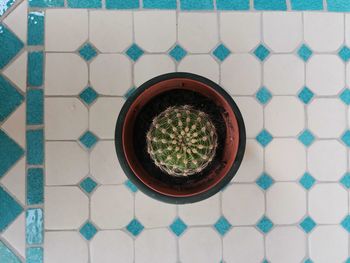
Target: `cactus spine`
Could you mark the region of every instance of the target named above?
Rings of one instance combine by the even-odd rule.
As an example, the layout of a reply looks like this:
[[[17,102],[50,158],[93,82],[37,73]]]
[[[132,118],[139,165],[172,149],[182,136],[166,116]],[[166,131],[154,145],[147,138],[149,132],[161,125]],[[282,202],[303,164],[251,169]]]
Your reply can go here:
[[[207,114],[186,105],[184,106],[175,106],[167,109],[153,119],[151,126],[146,136],[147,144],[147,150],[155,164],[162,170],[170,175],[177,176],[186,176],[201,172],[214,158],[217,146],[217,135],[215,127]]]

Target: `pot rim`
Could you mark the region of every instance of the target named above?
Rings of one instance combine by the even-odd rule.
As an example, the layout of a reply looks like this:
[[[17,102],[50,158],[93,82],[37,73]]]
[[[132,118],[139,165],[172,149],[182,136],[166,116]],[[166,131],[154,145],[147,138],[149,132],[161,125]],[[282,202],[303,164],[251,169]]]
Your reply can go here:
[[[173,73],[168,73],[153,78],[147,81],[134,91],[124,104],[119,114],[115,128],[115,137],[114,139],[116,152],[121,166],[123,170],[132,183],[133,183],[144,193],[158,200],[163,201],[168,203],[179,204],[191,203],[200,201],[210,197],[215,194],[227,185],[235,175],[242,161],[245,152],[246,138],[245,127],[242,115],[238,107],[229,94],[224,89],[214,82],[204,77],[192,73],[180,72]],[[143,93],[147,89],[158,83],[173,79],[188,79],[203,83],[205,87],[208,86],[221,95],[231,108],[235,116],[238,126],[238,146],[235,158],[227,173],[222,178],[222,179],[211,187],[202,192],[186,196],[175,196],[160,192],[153,189],[140,180],[140,179],[129,165],[127,158],[124,152],[123,135],[124,122],[131,106],[139,95]]]

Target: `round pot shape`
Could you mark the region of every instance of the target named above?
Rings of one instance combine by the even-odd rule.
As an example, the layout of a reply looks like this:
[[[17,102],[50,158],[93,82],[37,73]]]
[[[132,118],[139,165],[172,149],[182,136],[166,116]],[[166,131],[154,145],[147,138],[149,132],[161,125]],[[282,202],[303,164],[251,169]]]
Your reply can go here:
[[[210,197],[226,186],[235,175],[242,161],[245,149],[246,139],[244,122],[238,107],[229,94],[218,85],[210,80],[201,76],[189,73],[169,73],[154,78],[141,85],[127,100],[120,111],[115,130],[115,146],[118,158],[122,168],[129,179],[144,193],[158,200],[170,203],[180,204],[197,202]],[[168,175],[155,166],[147,152],[146,141],[146,135],[153,118],[169,107],[176,105],[190,105],[207,113],[211,116],[218,133],[218,145],[215,158],[201,173],[185,177],[176,177]]]

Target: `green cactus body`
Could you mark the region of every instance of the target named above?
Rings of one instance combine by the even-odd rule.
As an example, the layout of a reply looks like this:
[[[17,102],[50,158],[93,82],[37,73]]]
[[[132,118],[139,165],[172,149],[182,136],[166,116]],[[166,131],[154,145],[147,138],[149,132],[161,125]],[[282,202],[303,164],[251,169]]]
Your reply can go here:
[[[162,170],[170,175],[177,176],[186,176],[201,172],[214,158],[217,146],[217,133],[215,127],[207,114],[191,107],[190,105],[171,107],[167,109],[153,119],[151,126],[146,136],[147,144],[147,150],[155,164]]]

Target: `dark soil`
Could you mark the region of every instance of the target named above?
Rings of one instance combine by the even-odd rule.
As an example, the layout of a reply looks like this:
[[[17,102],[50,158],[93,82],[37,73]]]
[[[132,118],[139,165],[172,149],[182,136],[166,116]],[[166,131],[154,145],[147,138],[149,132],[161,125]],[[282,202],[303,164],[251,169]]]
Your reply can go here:
[[[158,180],[167,185],[177,189],[182,189],[196,185],[199,183],[203,183],[211,170],[221,166],[224,144],[226,136],[226,128],[223,116],[224,109],[215,104],[212,100],[196,92],[182,89],[178,89],[162,93],[147,103],[136,118],[134,130],[134,150],[140,162],[146,171]],[[169,107],[172,106],[180,106],[182,105],[190,105],[196,109],[203,111],[209,115],[216,128],[218,136],[218,145],[215,157],[213,160],[202,172],[185,177],[177,177],[169,175],[159,169],[153,162],[147,152],[146,139],[146,134],[150,127],[153,118]]]

